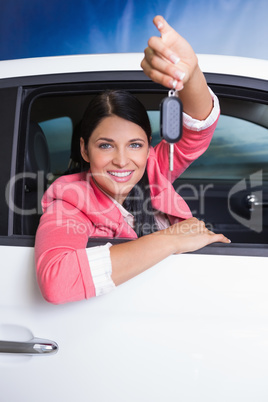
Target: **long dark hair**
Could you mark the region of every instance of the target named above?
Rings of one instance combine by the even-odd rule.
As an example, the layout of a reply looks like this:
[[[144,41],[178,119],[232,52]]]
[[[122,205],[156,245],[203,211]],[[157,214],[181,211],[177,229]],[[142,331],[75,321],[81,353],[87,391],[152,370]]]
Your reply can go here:
[[[145,107],[138,99],[128,92],[120,90],[108,90],[97,95],[89,104],[85,112],[81,125],[81,134],[86,147],[92,133],[104,118],[114,115],[139,125],[143,129],[147,136],[149,145],[151,140],[151,125]],[[128,211],[134,215],[135,223],[134,229],[138,237],[151,233],[157,230],[154,217],[154,213],[151,202],[149,181],[146,168],[144,174],[136,185],[132,189],[124,201],[123,205]]]

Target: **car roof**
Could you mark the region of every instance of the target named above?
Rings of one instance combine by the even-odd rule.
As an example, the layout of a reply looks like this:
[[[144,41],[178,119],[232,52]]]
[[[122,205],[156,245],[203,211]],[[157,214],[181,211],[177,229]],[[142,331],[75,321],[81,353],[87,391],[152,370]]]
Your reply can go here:
[[[55,74],[75,73],[99,71],[134,71],[141,70],[140,64],[143,57],[143,53],[113,53],[111,54],[100,54],[84,55],[62,56],[18,59],[0,61],[0,79]],[[240,57],[219,55],[198,54],[199,64],[202,71],[206,73],[211,73],[232,75],[256,78],[268,80],[268,60],[256,59]]]

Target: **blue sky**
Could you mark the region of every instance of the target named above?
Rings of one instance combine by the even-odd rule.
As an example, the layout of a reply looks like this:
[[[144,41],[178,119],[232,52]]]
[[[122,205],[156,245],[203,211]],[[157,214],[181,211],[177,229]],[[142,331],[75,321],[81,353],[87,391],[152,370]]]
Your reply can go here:
[[[0,0],[0,60],[29,57],[92,53],[129,52],[142,52],[146,45],[148,38],[157,33],[152,23],[153,17],[157,14],[162,14],[174,28],[178,30],[191,44],[197,53],[222,54],[268,59],[268,26],[267,22],[268,12],[268,0],[159,0],[155,1],[129,0],[124,1],[114,0],[7,0]]]

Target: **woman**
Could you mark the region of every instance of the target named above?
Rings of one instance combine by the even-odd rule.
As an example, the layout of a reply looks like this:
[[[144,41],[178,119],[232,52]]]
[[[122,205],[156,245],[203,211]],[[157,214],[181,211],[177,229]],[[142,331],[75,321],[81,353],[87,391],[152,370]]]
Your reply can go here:
[[[142,66],[146,74],[155,81],[170,88],[176,87],[184,106],[184,129],[182,141],[175,145],[174,168],[172,175],[168,169],[168,144],[163,141],[154,149],[150,147],[151,129],[145,109],[132,95],[119,91],[108,91],[97,96],[88,107],[82,123],[81,154],[84,160],[90,164],[90,170],[58,179],[47,191],[43,199],[44,214],[41,219],[36,238],[36,261],[38,282],[45,299],[53,303],[63,303],[105,294],[170,255],[196,250],[214,242],[230,243],[223,234],[215,234],[206,229],[204,223],[192,217],[188,206],[174,190],[171,184],[208,146],[215,128],[219,112],[217,99],[208,88],[204,77],[198,65],[196,56],[189,44],[170,27],[162,17],[158,16],[153,19],[161,34],[161,38],[153,37],[149,40]],[[109,244],[86,249],[88,237],[122,237],[136,240],[116,245]]]

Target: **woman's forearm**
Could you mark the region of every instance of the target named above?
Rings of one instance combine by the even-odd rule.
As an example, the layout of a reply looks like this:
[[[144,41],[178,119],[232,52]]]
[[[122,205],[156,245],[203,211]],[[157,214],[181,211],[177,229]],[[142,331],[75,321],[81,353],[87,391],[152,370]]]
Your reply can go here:
[[[208,230],[203,222],[195,218],[190,218],[173,225],[165,229],[140,238],[126,243],[115,245],[110,248],[110,254],[112,265],[112,279],[116,286],[132,278],[148,269],[170,255],[193,251],[215,242],[229,243],[231,241],[221,234],[216,234]]]
[[[115,245],[110,248],[110,253],[112,265],[112,279],[115,285],[119,285],[141,273],[175,252],[175,249],[171,241],[167,243],[164,235],[158,236],[151,234],[132,241]]]
[[[183,104],[183,111],[193,118],[199,120],[205,120],[211,112],[213,105],[213,101],[207,85],[206,80],[198,65],[190,78],[187,82],[184,87],[184,89],[180,91],[180,98]]]

